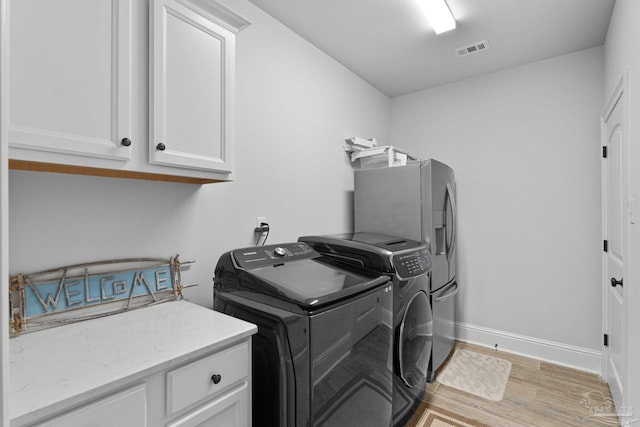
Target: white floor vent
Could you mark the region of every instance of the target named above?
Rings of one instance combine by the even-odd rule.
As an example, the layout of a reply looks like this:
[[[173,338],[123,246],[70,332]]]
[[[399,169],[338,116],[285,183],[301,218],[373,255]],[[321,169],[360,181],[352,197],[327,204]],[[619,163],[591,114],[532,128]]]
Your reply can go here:
[[[489,48],[488,40],[482,40],[484,41],[477,42],[473,44],[460,48],[456,49],[457,56],[460,57],[480,52]]]

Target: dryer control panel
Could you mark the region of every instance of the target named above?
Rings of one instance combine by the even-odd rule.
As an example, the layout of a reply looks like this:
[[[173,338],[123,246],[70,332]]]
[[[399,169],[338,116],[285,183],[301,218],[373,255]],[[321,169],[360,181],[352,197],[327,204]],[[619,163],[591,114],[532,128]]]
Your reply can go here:
[[[427,248],[422,248],[407,252],[395,254],[393,257],[393,262],[396,270],[396,274],[402,279],[406,279],[418,277],[427,273],[432,269],[433,265],[430,254]]]
[[[260,246],[234,250],[233,257],[239,267],[247,270],[252,269],[281,264],[292,261],[316,257],[321,255],[313,249],[308,244],[301,242],[295,242],[293,243],[287,243],[272,245]]]

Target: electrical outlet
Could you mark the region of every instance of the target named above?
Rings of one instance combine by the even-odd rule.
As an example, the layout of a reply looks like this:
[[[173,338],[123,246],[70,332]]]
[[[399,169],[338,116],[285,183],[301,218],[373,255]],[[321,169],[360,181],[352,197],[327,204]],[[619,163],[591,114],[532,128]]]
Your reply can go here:
[[[257,218],[256,216],[256,228],[262,227],[261,226],[261,224],[264,223],[268,223],[267,217],[258,216]]]

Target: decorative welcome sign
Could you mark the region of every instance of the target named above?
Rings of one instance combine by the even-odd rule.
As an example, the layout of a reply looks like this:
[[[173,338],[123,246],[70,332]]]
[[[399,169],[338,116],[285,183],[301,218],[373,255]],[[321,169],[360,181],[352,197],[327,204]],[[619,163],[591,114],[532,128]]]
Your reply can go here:
[[[180,263],[177,256],[169,259],[147,258],[114,260],[68,266],[27,275],[19,274],[10,280],[10,322],[11,332],[14,336],[26,331],[31,331],[113,314],[157,303],[182,298],[182,287],[180,277]]]

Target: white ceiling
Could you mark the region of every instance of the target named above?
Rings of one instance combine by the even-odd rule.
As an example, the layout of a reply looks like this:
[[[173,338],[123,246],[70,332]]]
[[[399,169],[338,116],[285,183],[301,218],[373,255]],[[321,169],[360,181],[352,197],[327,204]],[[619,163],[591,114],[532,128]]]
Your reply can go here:
[[[387,95],[393,97],[494,71],[601,45],[604,41],[615,0],[446,0],[457,22],[457,29],[437,36],[423,17],[415,0],[249,0],[306,39]],[[486,39],[491,48],[462,58],[455,55],[458,48]]]

